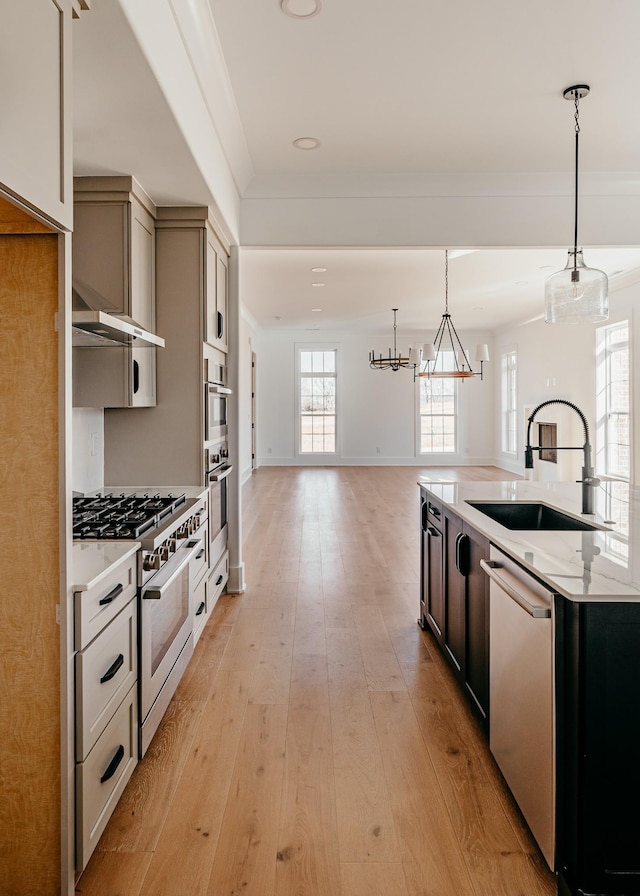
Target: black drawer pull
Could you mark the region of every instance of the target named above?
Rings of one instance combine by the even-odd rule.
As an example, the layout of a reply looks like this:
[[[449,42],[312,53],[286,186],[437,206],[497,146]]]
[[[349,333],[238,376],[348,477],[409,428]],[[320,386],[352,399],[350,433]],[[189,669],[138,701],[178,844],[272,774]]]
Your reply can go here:
[[[201,559],[204,555],[205,554],[205,550],[204,548],[196,555],[195,559],[197,560]]]
[[[203,600],[199,606],[197,610],[195,615],[197,616],[201,615],[204,611],[205,607],[205,603]]]
[[[124,662],[124,658],[123,654],[119,654],[119,655],[111,666],[104,674],[100,679],[100,683],[105,683],[109,681],[114,678],[119,669],[123,666]]]
[[[216,586],[217,586],[222,582],[224,577],[223,574],[220,574],[216,582]]]
[[[124,591],[122,584],[118,584],[104,597],[99,601],[99,605],[102,606],[109,604],[120,594]]]
[[[428,506],[429,510],[429,512],[437,518],[441,517],[440,516],[440,510],[434,505],[429,502]]]
[[[120,744],[114,756],[100,779],[100,783],[104,783],[110,779],[115,773],[125,754],[124,746]]]
[[[438,530],[431,526],[429,526],[427,530],[428,534],[433,537],[441,537],[441,532],[438,531]]]

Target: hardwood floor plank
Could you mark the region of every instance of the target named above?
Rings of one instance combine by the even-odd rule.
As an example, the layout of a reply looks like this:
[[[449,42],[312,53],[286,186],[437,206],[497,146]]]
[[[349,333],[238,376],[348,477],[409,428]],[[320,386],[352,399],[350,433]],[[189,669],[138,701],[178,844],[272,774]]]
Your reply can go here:
[[[369,696],[363,675],[349,674],[355,663],[350,666],[329,667],[330,683],[329,687],[339,849],[341,862],[397,862],[399,853],[398,840],[391,809]]]
[[[132,853],[99,852],[93,856],[89,865],[76,885],[74,893],[93,896],[138,896],[145,876],[152,857],[151,853],[138,852]]]
[[[245,896],[274,896],[276,854],[278,847],[278,823],[281,801],[288,709],[280,705],[254,705],[247,706],[243,731],[231,780],[208,889],[209,896],[221,896],[241,893]]]
[[[411,892],[433,894],[437,896],[475,896],[464,857],[452,826],[431,760],[426,749],[408,693],[377,691],[370,694],[391,804],[400,843],[401,857],[406,867],[414,869],[407,881]],[[422,889],[417,890],[414,885],[419,879]]]
[[[370,605],[363,608],[356,615],[356,625],[359,643],[369,689],[376,690],[399,691],[405,688],[404,678],[395,653],[392,646],[382,615],[378,607]]]
[[[276,703],[287,704],[289,699],[295,623],[295,614],[290,611],[277,611],[273,609],[263,631],[262,644],[256,672],[253,679],[249,697],[249,703]]]
[[[279,826],[276,871],[276,893],[280,896],[335,896],[340,893],[340,874],[331,737],[331,719],[328,702],[315,700],[315,689],[323,686],[319,684],[309,689],[300,689],[297,698],[292,699],[288,719],[282,801]]]
[[[390,863],[357,863],[353,862],[341,864],[342,896],[408,896],[403,866],[400,862]]]
[[[244,723],[252,672],[224,670],[217,675],[200,725],[191,745],[180,780],[171,800],[152,860],[140,892],[142,896],[202,896],[207,893],[226,804]]]

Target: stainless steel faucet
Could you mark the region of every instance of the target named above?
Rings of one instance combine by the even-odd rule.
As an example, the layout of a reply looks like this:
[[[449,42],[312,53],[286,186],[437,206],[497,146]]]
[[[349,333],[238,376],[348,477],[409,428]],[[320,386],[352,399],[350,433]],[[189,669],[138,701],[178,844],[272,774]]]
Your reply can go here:
[[[539,411],[546,406],[557,404],[569,407],[578,414],[584,427],[585,441],[583,446],[575,446],[557,447],[556,450],[583,450],[582,480],[578,480],[582,483],[582,514],[595,514],[594,499],[595,490],[600,484],[600,480],[594,476],[594,469],[591,465],[591,446],[589,440],[589,430],[586,418],[582,411],[573,403],[563,399],[551,399],[540,404],[536,407],[528,418],[527,437],[527,442],[525,450],[525,469],[533,469],[533,452],[542,450],[543,446],[530,446],[530,434],[532,422]]]

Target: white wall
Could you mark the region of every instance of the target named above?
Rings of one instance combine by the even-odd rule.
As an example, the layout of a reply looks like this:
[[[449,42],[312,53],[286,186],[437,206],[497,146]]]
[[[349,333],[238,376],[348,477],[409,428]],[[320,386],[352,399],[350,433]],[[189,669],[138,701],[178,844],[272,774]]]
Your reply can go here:
[[[369,350],[387,351],[389,337],[378,339],[346,332],[270,331],[253,329],[252,343],[257,356],[257,465],[307,465],[312,463],[356,465],[426,464],[473,464],[492,463],[494,455],[494,400],[492,363],[485,365],[485,381],[475,378],[459,384],[460,429],[458,454],[434,455],[418,457],[416,444],[417,388],[411,371],[371,370],[368,363]],[[335,345],[338,349],[338,453],[327,458],[297,457],[295,439],[296,398],[295,387],[295,347],[302,343]],[[491,337],[485,333],[460,333],[463,343],[474,348],[476,342],[489,342],[491,351]],[[405,352],[410,342],[417,345],[427,340],[428,334],[420,333],[412,336],[398,335],[398,345]]]
[[[73,408],[72,440],[72,491],[85,493],[102,489],[104,485],[104,410],[95,408]]]
[[[567,399],[578,406],[586,416],[595,457],[596,396],[595,392],[596,324],[548,325],[542,319],[517,327],[499,330],[494,335],[495,373],[495,404],[496,412],[494,434],[497,465],[524,475],[524,449],[526,441],[526,418],[536,405],[553,398]],[[636,384],[632,391],[632,425],[634,430],[635,460],[634,469],[639,471],[640,449],[640,365],[632,363],[634,346],[640,348],[640,322],[633,317],[632,303],[640,291],[640,286],[628,286],[611,290],[609,324],[625,318],[631,320],[632,376]],[[516,458],[501,453],[501,421],[500,366],[503,353],[517,349],[518,430]],[[583,428],[577,413],[552,407],[543,409],[536,417],[536,422],[558,422],[558,444],[582,446],[584,439]],[[560,452],[557,466],[540,462],[535,455],[533,478],[549,480],[568,481],[580,478],[582,458],[581,451]],[[531,435],[532,444],[537,444],[537,426],[532,426]]]

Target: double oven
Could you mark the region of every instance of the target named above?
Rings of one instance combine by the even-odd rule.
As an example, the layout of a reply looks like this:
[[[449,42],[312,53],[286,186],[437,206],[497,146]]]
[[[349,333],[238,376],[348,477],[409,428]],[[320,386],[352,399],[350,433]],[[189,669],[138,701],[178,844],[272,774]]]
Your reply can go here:
[[[209,489],[209,537],[210,563],[213,568],[224,552],[227,541],[228,507],[228,492],[227,479],[233,469],[229,462],[228,433],[228,401],[233,392],[226,386],[226,367],[218,364],[210,364],[209,369],[210,380],[205,383],[204,391],[205,411],[205,437],[204,460],[205,480]]]

